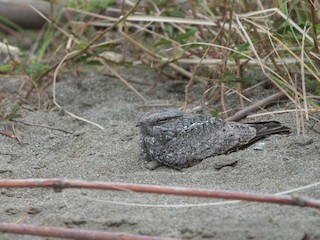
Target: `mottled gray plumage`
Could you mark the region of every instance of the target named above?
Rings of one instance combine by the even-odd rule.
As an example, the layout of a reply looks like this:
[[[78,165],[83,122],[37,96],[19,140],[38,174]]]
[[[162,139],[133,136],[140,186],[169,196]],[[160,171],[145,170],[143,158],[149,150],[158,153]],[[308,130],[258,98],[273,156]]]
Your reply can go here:
[[[283,126],[278,122],[267,122],[247,124],[232,122],[228,122],[205,115],[192,114],[188,114],[176,109],[166,109],[155,112],[149,112],[143,115],[139,120],[138,125],[140,128],[140,141],[141,153],[144,158],[149,161],[153,160],[170,167],[179,169],[193,165],[208,157],[227,153],[244,147],[261,138],[271,134],[289,132],[289,128]]]

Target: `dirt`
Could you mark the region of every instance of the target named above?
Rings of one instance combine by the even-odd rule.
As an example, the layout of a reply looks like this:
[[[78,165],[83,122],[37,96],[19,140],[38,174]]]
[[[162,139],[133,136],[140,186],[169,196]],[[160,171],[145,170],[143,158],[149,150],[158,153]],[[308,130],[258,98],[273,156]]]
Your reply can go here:
[[[96,73],[82,73],[78,76],[68,73],[63,75],[57,85],[57,100],[66,110],[104,126],[105,130],[78,120],[51,105],[46,110],[34,111],[34,104],[23,104],[18,117],[13,124],[17,139],[0,134],[0,178],[57,178],[96,181],[149,184],[268,193],[278,193],[292,190],[291,195],[320,199],[319,179],[320,124],[311,119],[305,122],[305,136],[298,136],[296,130],[296,117],[295,112],[251,118],[244,121],[277,120],[292,128],[293,132],[289,135],[275,135],[263,140],[262,148],[256,151],[255,146],[229,154],[206,159],[194,166],[180,171],[173,170],[163,166],[150,170],[139,154],[137,119],[146,111],[160,107],[154,106],[181,106],[184,100],[183,91],[176,91],[175,87],[179,88],[185,84],[180,82],[169,82],[162,79],[153,90],[149,91],[158,77],[152,72],[146,69],[122,69],[122,73],[148,101],[144,101],[116,78]],[[0,189],[0,208],[1,222],[32,224],[40,226],[59,226],[80,229],[90,229],[186,239],[320,239],[320,213],[317,209],[259,203],[237,202],[198,198],[134,193],[76,189],[67,189],[58,194],[51,189]],[[26,80],[22,78],[10,77],[2,77],[0,88],[1,102],[3,109],[9,109],[15,101],[14,96],[21,93],[20,85]],[[194,105],[188,105],[189,110],[198,105],[205,86],[201,82],[192,88],[191,97],[195,100]],[[31,236],[23,236],[8,234],[0,234],[0,239],[44,239]],[[1,130],[12,131],[12,123],[1,121]],[[291,104],[280,103],[269,110],[279,110]],[[261,97],[257,89],[250,97],[257,100]],[[47,99],[51,101],[51,88]],[[297,189],[310,184],[315,184],[305,188]]]

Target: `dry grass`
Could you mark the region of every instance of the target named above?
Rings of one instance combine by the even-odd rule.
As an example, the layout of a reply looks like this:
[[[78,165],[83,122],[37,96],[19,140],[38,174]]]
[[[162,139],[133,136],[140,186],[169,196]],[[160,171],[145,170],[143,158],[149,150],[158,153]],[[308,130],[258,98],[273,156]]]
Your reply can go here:
[[[310,114],[319,111],[320,81],[318,35],[316,28],[318,5],[314,2],[307,3],[297,2],[296,4],[280,1],[273,5],[259,1],[255,4],[239,1],[228,4],[220,2],[205,4],[205,2],[192,3],[182,2],[178,4],[166,2],[161,5],[141,3],[138,1],[134,6],[120,5],[107,9],[114,14],[99,14],[87,9],[82,5],[64,6],[50,17],[44,15],[33,6],[29,5],[48,22],[46,33],[40,32],[44,38],[39,38],[35,45],[41,51],[34,51],[38,64],[49,65],[33,77],[33,85],[29,91],[43,91],[48,85],[53,84],[53,102],[59,109],[63,109],[56,98],[55,85],[57,76],[66,64],[93,63],[103,66],[103,70],[115,76],[142,99],[146,99],[131,84],[118,73],[116,66],[131,65],[144,65],[173,79],[182,79],[186,81],[185,94],[185,102],[182,108],[187,109],[190,102],[189,94],[194,83],[199,81],[206,83],[207,89],[204,93],[202,107],[208,109],[225,118],[233,112],[224,100],[231,94],[237,94],[242,109],[253,104],[250,98],[250,91],[260,84],[261,80],[249,81],[245,72],[255,71],[258,67],[265,77],[294,104],[295,108],[286,110],[296,110],[297,134],[303,133],[304,119],[308,120]],[[61,23],[55,18],[66,12],[73,13],[73,19],[67,24]],[[220,99],[220,110],[212,102],[212,96]],[[68,112],[67,113],[79,119],[91,123],[102,129],[99,125]]]

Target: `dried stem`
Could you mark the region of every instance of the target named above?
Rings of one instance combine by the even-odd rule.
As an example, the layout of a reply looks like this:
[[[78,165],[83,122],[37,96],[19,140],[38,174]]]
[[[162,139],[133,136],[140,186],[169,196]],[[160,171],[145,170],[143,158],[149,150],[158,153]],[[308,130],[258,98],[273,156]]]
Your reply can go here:
[[[119,232],[112,232],[89,230],[74,229],[59,227],[44,227],[22,224],[6,223],[0,222],[0,232],[17,234],[47,237],[61,238],[90,240],[94,239],[95,240],[169,240],[169,239],[173,240],[173,238],[167,238],[147,236],[136,235],[123,233]]]
[[[53,130],[60,131],[65,133],[72,134],[72,132],[59,128],[46,125],[38,124],[34,124],[18,120],[12,120],[13,122],[26,125],[28,126],[32,126],[37,127],[45,128]]]
[[[254,111],[256,111],[263,108],[269,104],[275,101],[277,101],[286,96],[283,92],[279,92],[277,93],[267,97],[248,107],[234,114],[233,116],[226,118],[226,121],[238,121],[244,118],[249,114]]]
[[[68,180],[52,178],[53,179],[4,179],[0,180],[0,187],[7,188],[53,188],[57,191],[61,191],[65,188],[74,188],[97,189],[103,190],[124,191],[147,193],[152,193],[172,195],[187,196],[222,199],[243,200],[241,201],[259,202],[307,207],[320,209],[320,201],[313,199],[297,197],[293,197],[286,195],[265,194],[257,193],[233,191],[219,190],[202,189],[179,187],[166,186],[148,185],[140,184],[118,183],[96,182],[92,182],[76,180]]]
[[[316,9],[315,0],[309,0],[311,13],[311,20],[312,24],[311,24],[313,40],[314,42],[314,50],[318,55],[319,53],[319,49],[317,37],[318,36],[316,27],[318,23],[317,22],[317,12],[315,11]]]
[[[0,135],[2,135],[13,138],[16,138],[15,134],[11,132],[5,131],[0,131]]]

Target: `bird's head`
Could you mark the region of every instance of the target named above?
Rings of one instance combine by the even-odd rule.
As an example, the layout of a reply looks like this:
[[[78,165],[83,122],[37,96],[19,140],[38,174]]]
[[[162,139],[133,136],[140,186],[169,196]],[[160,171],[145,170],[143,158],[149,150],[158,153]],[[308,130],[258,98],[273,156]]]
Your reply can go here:
[[[158,125],[162,123],[164,123],[174,118],[180,117],[184,115],[184,112],[181,111],[177,109],[171,108],[167,109],[164,109],[156,111],[150,112],[148,112],[141,116],[138,122],[137,126],[143,127],[146,126],[151,126]]]

